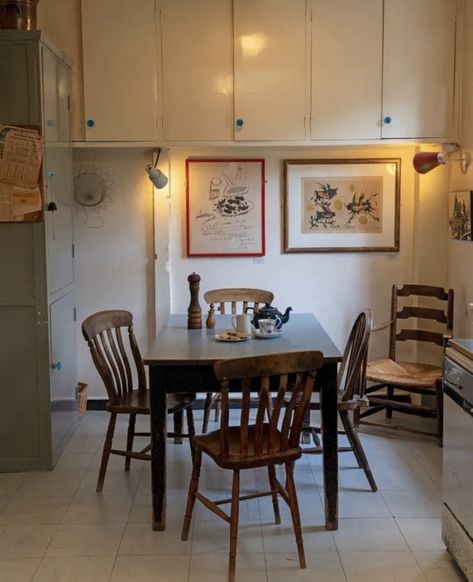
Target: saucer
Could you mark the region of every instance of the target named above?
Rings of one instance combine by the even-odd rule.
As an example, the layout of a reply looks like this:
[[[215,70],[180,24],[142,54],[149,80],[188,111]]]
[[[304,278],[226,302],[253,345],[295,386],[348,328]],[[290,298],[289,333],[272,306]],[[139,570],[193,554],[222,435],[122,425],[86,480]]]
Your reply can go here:
[[[282,335],[282,330],[278,330],[271,334],[265,334],[267,335],[262,334],[260,330],[256,328],[253,332],[253,336],[258,339],[273,339]]]
[[[239,342],[248,340],[251,336],[249,334],[245,334],[239,333],[235,331],[225,331],[215,335],[215,339],[218,341],[227,342]]]

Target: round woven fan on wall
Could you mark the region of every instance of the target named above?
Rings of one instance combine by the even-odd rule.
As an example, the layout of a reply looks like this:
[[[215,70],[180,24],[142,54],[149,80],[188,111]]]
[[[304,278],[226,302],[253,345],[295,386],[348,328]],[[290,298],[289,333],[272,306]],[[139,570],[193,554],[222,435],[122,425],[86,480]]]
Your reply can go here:
[[[104,179],[95,173],[85,172],[78,175],[74,178],[74,195],[76,202],[85,207],[90,207],[99,206],[105,199],[109,189]]]

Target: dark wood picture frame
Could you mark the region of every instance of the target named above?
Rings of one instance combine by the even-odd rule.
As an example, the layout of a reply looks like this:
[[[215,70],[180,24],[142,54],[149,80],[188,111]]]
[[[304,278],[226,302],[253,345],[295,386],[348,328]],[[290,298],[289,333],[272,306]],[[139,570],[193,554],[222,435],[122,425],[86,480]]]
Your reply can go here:
[[[188,257],[253,257],[265,255],[265,160],[252,158],[188,158],[186,162],[186,252]]]
[[[398,252],[400,247],[400,190],[401,158],[361,158],[337,159],[283,159],[283,253],[307,253],[380,252]],[[380,192],[363,189],[370,180],[382,188]],[[345,214],[344,224],[339,227],[336,208]],[[309,210],[306,204],[307,192],[312,186],[312,193]],[[336,188],[331,187],[329,180],[338,183]],[[314,184],[319,185],[320,190],[313,190]],[[309,212],[311,224],[306,225]],[[369,227],[379,230],[369,231]],[[346,245],[342,238],[348,239]]]

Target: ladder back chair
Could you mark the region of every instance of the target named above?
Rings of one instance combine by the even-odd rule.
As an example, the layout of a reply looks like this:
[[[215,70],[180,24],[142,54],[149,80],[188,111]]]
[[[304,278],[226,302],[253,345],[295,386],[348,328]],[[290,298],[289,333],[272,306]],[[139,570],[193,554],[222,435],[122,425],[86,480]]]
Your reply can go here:
[[[82,333],[89,347],[96,368],[105,386],[108,397],[106,408],[110,415],[96,491],[102,491],[110,454],[125,456],[125,472],[130,469],[131,459],[151,460],[150,445],[138,452],[132,451],[134,436],[150,436],[149,432],[135,432],[136,415],[150,415],[149,395],[144,365],[133,330],[133,317],[130,312],[123,310],[108,310],[95,313],[84,320],[82,324]],[[177,435],[169,432],[167,436],[187,436],[193,449],[192,439],[195,433],[193,424],[192,405],[195,394],[168,394],[168,413],[176,413],[185,409],[187,413],[188,435]],[[129,414],[126,450],[112,449],[117,414]],[[124,336],[129,336],[126,343]],[[130,363],[130,355],[134,366]]]
[[[245,313],[249,306],[256,312],[261,304],[271,303],[274,297],[273,293],[266,290],[247,288],[223,288],[207,291],[204,295],[204,300],[209,306],[209,312],[217,311],[221,314],[230,313],[234,315],[238,313]],[[212,406],[215,406],[215,422],[218,422],[220,406],[220,395],[209,392],[206,396],[204,407],[204,412],[202,432],[206,433],[208,429],[208,423]]]
[[[349,446],[345,447],[339,447],[338,452],[353,452],[359,466],[364,472],[373,492],[377,491],[377,487],[365,453],[354,424],[354,414],[361,409],[369,405],[368,399],[365,394],[365,379],[368,348],[373,319],[371,309],[366,309],[358,315],[351,330],[346,346],[338,375],[338,402],[337,409],[344,429],[338,433],[345,434],[348,440]],[[316,446],[312,448],[304,448],[303,452],[309,454],[322,454],[323,449],[318,435],[321,431],[320,427],[309,426],[302,429],[311,433]],[[320,402],[311,402],[310,410],[320,410]]]
[[[396,285],[392,286],[391,309],[391,320],[376,327],[374,332],[389,328],[389,358],[379,359],[368,363],[366,375],[367,380],[375,384],[366,389],[370,404],[369,408],[359,414],[360,422],[389,428],[402,429],[435,436],[442,440],[443,420],[443,404],[442,367],[429,364],[400,361],[397,356],[396,347],[399,342],[413,341],[433,344],[439,347],[439,358],[447,342],[452,337],[454,298],[453,289],[447,291],[440,287],[406,284],[400,288]],[[393,411],[438,419],[435,433],[405,427],[362,420],[371,415],[384,409],[386,418],[392,419]],[[410,393],[433,397],[435,405],[412,403]]]
[[[230,582],[235,580],[236,556],[239,512],[239,501],[265,496],[272,496],[276,524],[280,522],[278,495],[288,504],[291,513],[301,569],[306,567],[298,504],[293,474],[295,461],[302,455],[299,441],[305,413],[310,402],[316,371],[323,363],[322,352],[310,351],[241,358],[217,362],[214,366],[215,376],[221,384],[221,422],[219,430],[196,436],[194,440],[195,451],[193,461],[193,469],[182,532],[182,541],[187,540],[195,501],[198,500],[210,510],[230,524],[230,545],[228,578]],[[220,468],[234,471],[231,498],[213,501],[200,493],[198,487],[203,453],[207,454]],[[269,483],[269,491],[240,496],[240,470],[267,466]],[[242,404],[238,420],[235,425],[230,425],[229,402],[229,383],[233,387],[236,382],[242,393]],[[258,395],[258,408],[254,424],[250,424],[250,396],[256,387]],[[270,389],[277,391],[269,422],[264,422],[270,396]],[[277,480],[275,465],[285,465],[286,480],[284,485]],[[226,504],[231,504],[230,514],[225,513],[220,506]],[[289,402],[284,406],[288,386],[292,387]]]

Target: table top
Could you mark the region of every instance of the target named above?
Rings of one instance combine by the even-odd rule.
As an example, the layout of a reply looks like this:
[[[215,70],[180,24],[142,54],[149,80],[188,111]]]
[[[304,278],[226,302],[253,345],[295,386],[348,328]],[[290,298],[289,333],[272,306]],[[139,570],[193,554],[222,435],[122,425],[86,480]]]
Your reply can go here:
[[[217,361],[222,359],[273,354],[295,351],[319,350],[323,353],[325,363],[341,362],[342,356],[330,337],[313,314],[291,314],[289,321],[282,328],[282,335],[269,339],[252,338],[241,342],[220,342],[215,338],[215,334],[223,331],[232,329],[231,320],[231,315],[216,315],[216,329],[206,329],[204,320],[203,329],[191,330],[187,329],[187,315],[171,315],[168,323],[161,329],[156,338],[148,347],[144,359],[145,364],[158,366],[181,365],[210,365]]]

